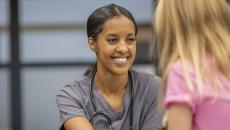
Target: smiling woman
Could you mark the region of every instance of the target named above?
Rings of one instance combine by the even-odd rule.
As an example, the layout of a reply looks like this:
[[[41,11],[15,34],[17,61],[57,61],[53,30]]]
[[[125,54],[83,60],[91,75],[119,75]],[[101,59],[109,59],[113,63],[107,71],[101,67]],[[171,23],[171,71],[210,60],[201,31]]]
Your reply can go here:
[[[81,78],[66,86],[57,94],[57,102],[61,117],[61,125],[60,129],[73,130],[120,130],[154,130],[162,127],[161,124],[162,117],[161,112],[158,111],[157,107],[159,83],[159,78],[142,72],[138,72],[132,69],[131,67],[135,58],[136,50],[136,45],[137,25],[131,13],[124,8],[114,4],[110,4],[97,9],[89,16],[87,23],[87,30],[89,47],[91,48],[96,55],[96,65],[92,70],[88,70]]]
[[[133,62],[135,57],[136,51],[136,39],[135,41],[136,36],[135,27],[132,21],[130,20],[126,17],[122,15],[120,16],[116,16],[109,20],[103,25],[103,29],[98,35],[96,40],[89,36],[89,40],[90,48],[95,51],[95,52],[97,56],[97,62],[98,70],[97,68],[98,73],[103,73],[107,75],[110,73],[117,74],[122,74],[118,76],[121,78],[124,73],[126,78],[127,70],[129,69]]]

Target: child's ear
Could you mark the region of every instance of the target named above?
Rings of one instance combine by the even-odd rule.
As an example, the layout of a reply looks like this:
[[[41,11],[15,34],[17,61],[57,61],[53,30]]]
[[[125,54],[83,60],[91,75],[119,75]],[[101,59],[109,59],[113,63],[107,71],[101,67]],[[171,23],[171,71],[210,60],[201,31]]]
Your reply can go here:
[[[96,51],[96,44],[95,40],[91,37],[88,37],[88,42],[90,49],[94,51],[95,53]]]

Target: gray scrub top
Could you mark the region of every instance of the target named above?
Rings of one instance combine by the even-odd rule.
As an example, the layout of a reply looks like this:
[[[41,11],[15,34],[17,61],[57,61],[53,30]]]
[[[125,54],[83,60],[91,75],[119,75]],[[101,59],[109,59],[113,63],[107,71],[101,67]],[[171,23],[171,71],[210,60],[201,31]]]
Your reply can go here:
[[[133,104],[133,130],[153,130],[156,128],[162,128],[162,112],[160,112],[157,106],[158,104],[158,92],[160,85],[160,80],[157,76],[153,76],[149,74],[143,72],[139,72],[132,69],[131,72],[133,76],[133,91],[134,95]],[[57,95],[57,103],[60,114],[61,123],[60,130],[64,130],[63,123],[70,118],[77,117],[81,116],[90,119],[94,111],[92,103],[90,99],[90,94],[89,90],[91,73],[87,74],[89,75],[84,75],[79,79],[61,89]],[[123,102],[120,112],[116,112],[100,93],[97,90],[95,86],[93,86],[93,94],[97,110],[98,111],[103,111],[109,116],[112,121],[112,126],[113,130],[129,130],[130,124],[130,106],[131,94],[130,87],[131,89],[130,81],[130,77],[127,85]],[[99,115],[93,118],[93,126],[95,130],[109,130],[109,125],[107,121],[104,117]]]

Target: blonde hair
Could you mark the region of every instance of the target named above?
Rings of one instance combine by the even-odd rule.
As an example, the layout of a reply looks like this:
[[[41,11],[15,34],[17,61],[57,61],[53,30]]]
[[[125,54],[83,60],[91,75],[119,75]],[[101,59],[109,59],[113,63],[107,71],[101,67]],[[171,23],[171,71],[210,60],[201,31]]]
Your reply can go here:
[[[170,64],[171,64],[178,60],[182,62],[184,72],[184,76],[187,84],[190,89],[195,88],[191,82],[188,72],[188,62],[193,65],[198,86],[196,87],[200,93],[203,90],[202,85],[204,81],[204,77],[212,78],[213,83],[218,83],[219,77],[217,76],[210,75],[210,68],[205,68],[203,64],[205,58],[209,53],[213,58],[214,60],[219,72],[229,79],[230,79],[230,9],[228,4],[226,0],[163,0],[159,0],[157,4],[155,16],[155,30],[157,34],[157,41],[158,49],[160,57],[160,63],[161,69],[163,73],[163,85],[165,85]],[[221,86],[217,85],[214,87],[218,90]]]

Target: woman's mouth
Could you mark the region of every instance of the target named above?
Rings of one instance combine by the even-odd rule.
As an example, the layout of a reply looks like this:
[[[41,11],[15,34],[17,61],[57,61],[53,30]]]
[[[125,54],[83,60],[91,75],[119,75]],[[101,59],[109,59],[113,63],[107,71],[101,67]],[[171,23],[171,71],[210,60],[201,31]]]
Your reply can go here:
[[[114,58],[113,59],[114,63],[118,66],[122,67],[126,65],[127,65],[128,58],[126,57],[116,57]]]

